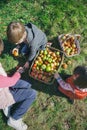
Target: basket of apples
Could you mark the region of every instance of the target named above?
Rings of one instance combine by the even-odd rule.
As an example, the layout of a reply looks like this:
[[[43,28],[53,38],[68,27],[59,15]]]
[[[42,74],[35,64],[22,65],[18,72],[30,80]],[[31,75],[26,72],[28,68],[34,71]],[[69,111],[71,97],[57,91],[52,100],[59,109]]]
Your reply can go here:
[[[47,84],[52,84],[54,81],[54,73],[59,70],[60,67],[63,61],[64,55],[62,52],[62,51],[59,50],[52,47],[46,47],[46,48],[45,50],[41,50],[39,51],[31,65],[29,72],[29,76],[30,76],[35,79]]]
[[[74,35],[70,34],[63,34],[59,36],[58,39],[61,47],[64,53],[67,57],[71,57],[76,55],[80,53],[80,48],[79,41],[81,36],[77,34]]]

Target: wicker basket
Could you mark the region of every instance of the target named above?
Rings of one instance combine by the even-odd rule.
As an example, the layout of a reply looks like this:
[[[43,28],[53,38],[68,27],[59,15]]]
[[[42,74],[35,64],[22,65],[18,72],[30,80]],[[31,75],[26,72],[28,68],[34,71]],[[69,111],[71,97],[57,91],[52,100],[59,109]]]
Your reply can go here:
[[[80,37],[82,37],[78,34],[73,34],[75,35],[69,34],[61,34],[61,36],[60,34],[58,38],[60,45],[61,49],[62,49],[64,54],[65,54],[66,57],[70,57],[75,56],[79,54],[80,54],[80,47],[79,42],[80,44]],[[76,45],[77,52],[75,53],[73,53],[69,55],[65,52],[63,45],[63,44],[69,40],[69,39],[73,37],[75,39],[73,40],[75,45]]]
[[[33,76],[32,74],[33,66],[36,60],[40,54],[40,51],[39,51],[33,61],[30,68],[29,72],[29,76],[33,78],[34,79],[49,85],[53,84],[54,80],[54,73],[47,72],[39,70],[34,70],[36,73],[36,75]],[[60,53],[61,60],[58,66],[57,70],[58,72],[64,59],[64,55],[61,50],[51,47],[46,47],[49,48],[52,52],[56,52],[59,51]],[[38,72],[38,74],[41,74],[42,72],[42,79],[39,79],[38,76],[36,76]],[[50,80],[47,81],[44,81],[43,78],[44,77],[45,77]],[[40,72],[41,73],[39,73],[39,72]]]

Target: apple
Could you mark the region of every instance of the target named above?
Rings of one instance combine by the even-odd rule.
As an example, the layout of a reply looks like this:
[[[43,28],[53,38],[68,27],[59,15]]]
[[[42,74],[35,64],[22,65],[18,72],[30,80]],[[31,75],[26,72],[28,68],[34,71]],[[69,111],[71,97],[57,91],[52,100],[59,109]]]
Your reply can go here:
[[[51,63],[50,66],[53,67],[54,67],[54,63]]]
[[[48,58],[48,62],[51,63],[52,61],[52,59],[50,58]]]
[[[38,65],[39,61],[38,63],[38,60],[35,60],[35,64]]]
[[[42,61],[41,57],[39,55],[37,58],[38,61]]]
[[[52,54],[53,57],[56,57],[56,55],[54,51]]]
[[[43,63],[43,61],[39,61],[41,62],[38,62],[38,66],[41,66]]]
[[[58,51],[55,53],[58,55],[60,55],[60,52]]]
[[[51,67],[49,66],[46,67],[46,72],[50,72],[51,71]]]
[[[51,57],[51,55],[49,54],[46,56]]]
[[[44,51],[42,50],[41,49],[40,54],[43,54]]]
[[[39,70],[39,67],[37,65],[36,69]]]
[[[71,51],[70,47],[69,49],[68,47],[65,52],[68,54],[66,55],[69,55]]]
[[[38,74],[38,79],[42,80],[40,79],[42,79],[42,74]]]
[[[71,65],[72,63],[72,61],[70,60],[66,62],[68,63],[66,64]]]
[[[32,70],[31,75],[32,76],[34,76],[34,72]]]
[[[62,66],[64,69],[67,69],[68,65],[65,63],[63,63]]]
[[[44,50],[43,54],[44,52],[44,55],[47,55],[48,54],[47,50]]]
[[[56,66],[60,66],[58,65],[61,63],[57,62]]]
[[[75,39],[73,35],[70,39],[70,42],[74,42]]]
[[[45,61],[47,57],[45,56],[43,56],[43,61]]]
[[[65,34],[62,38],[62,40],[65,40],[66,38]]]
[[[46,65],[44,64],[40,67],[44,70],[46,69]]]
[[[48,54],[51,55],[52,53],[52,51],[49,51]]]
[[[19,55],[18,50],[19,49],[14,48],[12,52],[12,53],[14,56],[18,56]]]
[[[58,59],[59,63],[61,61],[61,57],[59,57]]]

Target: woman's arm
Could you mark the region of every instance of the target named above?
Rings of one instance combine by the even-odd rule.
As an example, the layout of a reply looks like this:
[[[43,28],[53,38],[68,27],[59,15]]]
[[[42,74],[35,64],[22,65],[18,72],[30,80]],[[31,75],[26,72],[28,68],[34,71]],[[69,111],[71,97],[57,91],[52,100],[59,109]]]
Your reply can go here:
[[[15,74],[11,77],[0,75],[0,88],[10,87],[16,84],[16,83],[20,78],[21,76],[19,72],[15,72]]]

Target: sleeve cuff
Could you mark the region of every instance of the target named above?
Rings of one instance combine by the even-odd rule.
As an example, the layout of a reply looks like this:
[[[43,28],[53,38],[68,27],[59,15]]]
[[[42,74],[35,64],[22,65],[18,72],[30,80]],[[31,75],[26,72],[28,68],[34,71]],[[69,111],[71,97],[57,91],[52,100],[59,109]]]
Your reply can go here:
[[[61,77],[59,77],[58,76],[57,81],[61,80]]]

